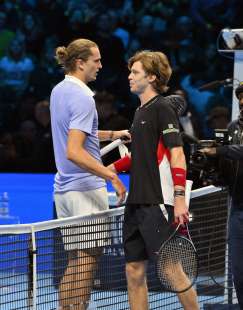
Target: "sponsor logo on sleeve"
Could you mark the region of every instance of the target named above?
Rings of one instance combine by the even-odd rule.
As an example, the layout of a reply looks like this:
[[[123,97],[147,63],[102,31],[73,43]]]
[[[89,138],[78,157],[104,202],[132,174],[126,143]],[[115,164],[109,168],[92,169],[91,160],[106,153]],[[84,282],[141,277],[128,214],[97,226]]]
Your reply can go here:
[[[165,135],[165,134],[174,133],[179,133],[179,129],[175,128],[173,124],[168,124],[168,128],[167,128],[161,132]]]

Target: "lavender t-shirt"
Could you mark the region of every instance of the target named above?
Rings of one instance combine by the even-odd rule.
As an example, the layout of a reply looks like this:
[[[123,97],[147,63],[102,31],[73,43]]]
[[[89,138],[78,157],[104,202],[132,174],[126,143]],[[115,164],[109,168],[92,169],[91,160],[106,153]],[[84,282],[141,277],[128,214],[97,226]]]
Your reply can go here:
[[[68,133],[70,129],[76,129],[86,133],[87,137],[84,146],[87,151],[97,160],[101,162],[98,134],[98,119],[93,94],[89,88],[75,77],[67,76],[64,80],[55,86],[51,94],[50,105],[52,132],[56,166],[58,171],[55,177],[54,192],[79,191],[85,191],[95,189],[106,186],[104,179],[103,179],[88,172],[67,159],[66,153]]]

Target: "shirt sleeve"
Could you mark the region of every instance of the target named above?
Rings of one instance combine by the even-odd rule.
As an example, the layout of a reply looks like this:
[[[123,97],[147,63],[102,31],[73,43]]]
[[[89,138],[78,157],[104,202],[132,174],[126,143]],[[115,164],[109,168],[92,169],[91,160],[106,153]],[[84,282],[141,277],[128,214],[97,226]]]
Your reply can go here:
[[[70,112],[70,118],[69,129],[77,129],[88,134],[92,133],[93,124],[95,115],[96,108],[95,107],[95,103],[93,97],[89,96],[82,96],[76,95],[70,102],[69,110]]]
[[[174,110],[169,104],[165,102],[162,102],[158,104],[159,109],[158,113],[159,121],[159,128],[161,136],[162,136],[165,147],[171,148],[179,146],[183,146],[183,144],[179,128],[179,123],[178,118]]]
[[[227,158],[225,159],[236,160],[243,160],[243,145],[227,145],[223,146],[220,146],[216,148],[216,154],[219,156]]]

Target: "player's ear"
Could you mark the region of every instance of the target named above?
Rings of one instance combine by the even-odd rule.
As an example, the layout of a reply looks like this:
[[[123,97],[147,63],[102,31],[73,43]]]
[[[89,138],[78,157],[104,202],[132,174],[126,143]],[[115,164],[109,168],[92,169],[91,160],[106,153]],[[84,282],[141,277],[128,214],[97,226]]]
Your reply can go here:
[[[77,59],[77,65],[79,69],[83,70],[84,62],[82,59]]]
[[[156,79],[156,75],[148,75],[148,81],[151,83],[155,81]]]

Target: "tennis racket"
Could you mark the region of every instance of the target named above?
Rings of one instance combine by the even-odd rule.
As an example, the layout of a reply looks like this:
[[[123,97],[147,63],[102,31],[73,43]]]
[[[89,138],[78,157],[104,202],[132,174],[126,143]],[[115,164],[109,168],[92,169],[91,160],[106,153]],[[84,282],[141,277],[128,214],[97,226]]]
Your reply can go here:
[[[129,152],[124,143],[129,141],[129,138],[128,138],[124,136],[124,137],[115,140],[104,147],[100,150],[101,157],[105,155],[117,147],[123,148],[119,150],[121,157],[125,156]]]
[[[124,143],[125,142],[121,139],[116,139],[116,140],[110,143],[104,147],[100,150],[101,156],[104,156],[105,155],[117,147],[118,147]]]
[[[194,284],[197,278],[198,272],[198,256],[190,235],[187,224],[181,225],[179,224],[174,231],[169,237],[162,245],[157,253],[156,267],[157,271],[157,275],[160,282],[164,290],[177,293],[181,293],[186,291],[190,289]]]

